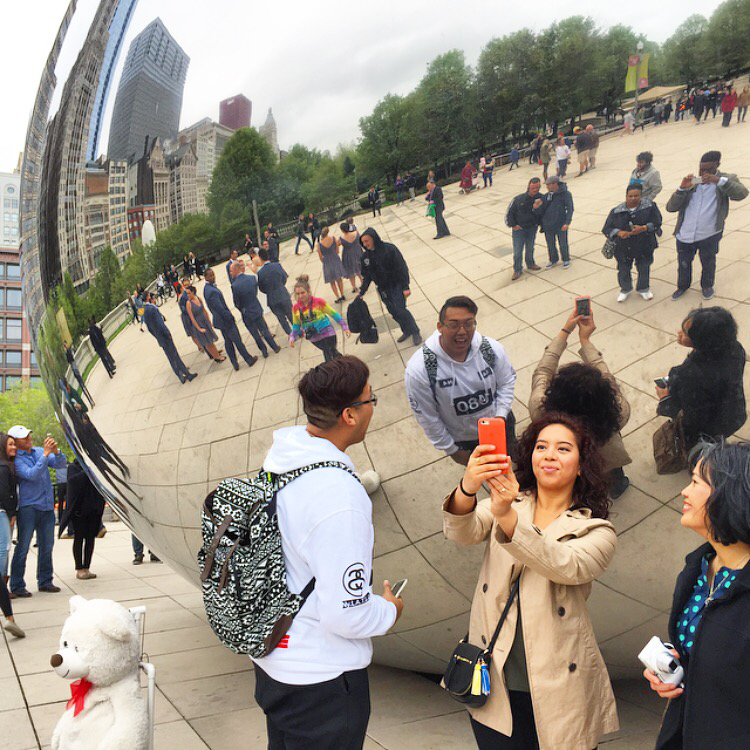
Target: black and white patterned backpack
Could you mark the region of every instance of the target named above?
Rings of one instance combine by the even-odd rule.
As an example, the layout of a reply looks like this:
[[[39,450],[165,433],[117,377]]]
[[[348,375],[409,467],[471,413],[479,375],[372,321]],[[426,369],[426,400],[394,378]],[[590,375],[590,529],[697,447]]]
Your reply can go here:
[[[335,461],[316,462],[279,475],[262,471],[252,479],[223,479],[214,491],[207,496],[201,514],[203,544],[197,555],[200,570],[205,611],[210,625],[223,644],[233,651],[259,658],[271,652],[287,632],[294,618],[314,589],[316,579],[312,578],[299,595],[288,590],[276,505],[278,491],[303,474],[315,469],[327,467],[343,469],[358,478],[344,463]]]

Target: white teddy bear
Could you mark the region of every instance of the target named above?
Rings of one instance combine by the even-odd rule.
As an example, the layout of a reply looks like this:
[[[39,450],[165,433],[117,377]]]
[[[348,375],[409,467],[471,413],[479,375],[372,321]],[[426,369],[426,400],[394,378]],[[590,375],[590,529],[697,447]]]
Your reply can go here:
[[[59,651],[51,657],[51,664],[60,677],[76,680],[71,685],[71,698],[54,731],[51,743],[52,750],[145,750],[147,746],[148,721],[146,707],[141,697],[138,670],[140,655],[139,635],[133,615],[117,602],[101,599],[87,600],[79,595],[70,599],[70,615],[63,625]]]

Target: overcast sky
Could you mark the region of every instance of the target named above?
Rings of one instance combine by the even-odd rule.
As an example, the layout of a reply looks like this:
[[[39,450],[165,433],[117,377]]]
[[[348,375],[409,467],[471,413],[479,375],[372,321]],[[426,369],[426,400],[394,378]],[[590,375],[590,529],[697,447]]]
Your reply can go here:
[[[119,59],[121,69],[130,42],[157,14],[191,59],[185,87],[180,128],[208,116],[218,121],[218,101],[241,92],[253,101],[252,125],[261,126],[272,106],[282,150],[297,142],[333,151],[338,143],[357,141],[358,123],[386,93],[406,94],[416,86],[432,58],[454,47],[464,50],[468,63],[474,64],[483,46],[492,38],[526,27],[538,32],[554,21],[576,14],[591,16],[601,29],[621,23],[661,43],[692,13],[711,14],[720,0],[630,0],[626,3],[603,3],[599,0],[550,4],[505,3],[500,0],[439,1],[430,4],[400,0],[378,0],[370,4],[341,0],[319,0],[314,3],[284,0],[248,3],[244,0],[139,0]],[[3,29],[2,62],[5,112],[0,125],[0,172],[14,169],[23,142],[41,71],[69,0],[2,0],[0,14]],[[69,33],[57,70],[62,80],[74,60],[98,0],[79,0],[75,22]],[[111,90],[108,109],[111,113],[117,86]]]

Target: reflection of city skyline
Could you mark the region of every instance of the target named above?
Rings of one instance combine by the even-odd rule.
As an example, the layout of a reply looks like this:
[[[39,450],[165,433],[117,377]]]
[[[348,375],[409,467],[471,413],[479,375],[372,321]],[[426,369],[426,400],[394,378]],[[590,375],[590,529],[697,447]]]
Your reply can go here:
[[[119,82],[114,81],[118,61],[138,0],[100,0],[85,41],[71,69],[54,116],[47,122],[56,81],[54,71],[65,35],[77,6],[72,1],[42,78],[29,135],[23,180],[27,197],[22,214],[22,241],[29,250],[38,246],[39,254],[29,254],[29,311],[37,320],[50,292],[69,273],[77,293],[86,292],[97,272],[102,251],[109,246],[122,266],[130,254],[132,241],[139,239],[143,221],[150,217],[158,233],[191,213],[208,213],[207,196],[214,167],[234,129],[206,119],[178,131],[189,58],[158,16],[153,19],[130,42]],[[237,127],[249,124],[252,102],[240,94],[221,103],[224,119]],[[108,128],[105,121],[108,97],[117,82],[117,92],[112,112],[107,153],[102,153],[101,138]],[[270,115],[261,131],[277,152],[275,123]],[[43,186],[39,185],[39,171],[48,175]]]

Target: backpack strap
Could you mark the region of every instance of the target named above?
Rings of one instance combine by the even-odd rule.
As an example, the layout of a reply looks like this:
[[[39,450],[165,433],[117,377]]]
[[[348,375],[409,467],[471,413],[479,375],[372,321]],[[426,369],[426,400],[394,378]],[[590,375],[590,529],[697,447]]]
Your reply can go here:
[[[436,354],[425,345],[423,344],[422,348],[424,363],[433,397],[437,404],[437,400],[436,389],[438,364]],[[496,362],[496,354],[489,341],[486,337],[482,336],[479,349],[485,361],[493,370]]]
[[[320,461],[278,475],[271,472],[259,472],[266,474],[273,487],[273,496],[269,506],[269,513],[276,513],[277,495],[278,491],[300,476],[310,471],[321,468],[338,468],[345,471],[351,475],[361,484],[359,477],[345,463],[338,461]],[[313,576],[298,595],[302,600],[300,606],[300,610],[311,594],[315,587],[316,580]]]
[[[486,337],[482,336],[482,337],[479,349],[485,361],[493,370],[496,362],[496,354],[489,341]]]
[[[428,378],[430,387],[434,399],[437,404],[436,388],[438,365],[436,354],[423,343],[422,350],[424,363]]]

